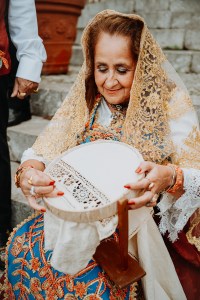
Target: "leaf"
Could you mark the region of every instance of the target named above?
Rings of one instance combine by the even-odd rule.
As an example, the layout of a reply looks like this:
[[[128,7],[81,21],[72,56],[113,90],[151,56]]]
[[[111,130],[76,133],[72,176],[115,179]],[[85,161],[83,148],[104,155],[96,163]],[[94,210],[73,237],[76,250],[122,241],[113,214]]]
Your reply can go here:
[[[16,270],[13,272],[12,273],[13,276],[19,276],[17,275],[22,276],[23,276],[29,279],[30,279],[30,277],[28,273],[23,270]]]

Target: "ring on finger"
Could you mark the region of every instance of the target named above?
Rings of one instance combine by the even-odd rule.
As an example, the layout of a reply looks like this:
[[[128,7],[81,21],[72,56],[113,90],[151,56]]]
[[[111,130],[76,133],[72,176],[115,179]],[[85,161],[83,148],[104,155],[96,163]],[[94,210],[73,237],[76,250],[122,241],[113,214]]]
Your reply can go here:
[[[33,180],[32,176],[28,179],[28,183],[31,185],[33,185],[32,178]]]
[[[151,200],[146,203],[147,208],[148,207],[152,205],[152,203],[156,203],[157,200],[159,196],[159,194],[154,194],[154,195]]]
[[[39,89],[38,87],[37,89],[33,90],[33,93],[38,93]]]
[[[32,196],[36,196],[37,195],[35,191],[35,187],[33,186],[32,185],[30,189],[30,193]]]
[[[148,189],[150,190],[154,187],[154,183],[152,182],[151,181],[148,177],[144,177],[148,180],[149,184]]]
[[[26,93],[24,92],[20,92],[17,94],[21,97],[25,97],[26,95]]]
[[[149,202],[151,203],[156,202],[159,196],[158,194],[154,194],[154,195],[150,201]]]

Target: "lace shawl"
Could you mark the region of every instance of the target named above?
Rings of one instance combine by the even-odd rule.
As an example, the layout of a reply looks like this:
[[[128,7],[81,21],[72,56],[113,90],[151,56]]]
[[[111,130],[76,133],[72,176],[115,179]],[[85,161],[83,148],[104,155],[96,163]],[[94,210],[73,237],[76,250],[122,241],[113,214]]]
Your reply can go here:
[[[89,23],[83,32],[82,41],[83,52],[85,60],[75,82],[62,105],[58,110],[53,118],[42,134],[40,134],[33,146],[36,153],[50,160],[77,144],[77,136],[82,133],[89,118],[89,113],[85,99],[85,78],[91,68],[91,60],[88,51],[88,42],[90,38],[90,29],[100,20],[105,16],[110,15],[119,15],[134,19],[139,20],[144,24],[141,36],[139,55],[131,90],[129,104],[123,128],[123,141],[137,148],[142,154],[145,159],[161,163],[169,156],[173,156],[173,161],[176,162],[182,158],[177,156],[178,152],[174,147],[170,134],[169,121],[172,119],[179,119],[188,112],[194,112],[192,102],[184,85],[180,78],[167,60],[159,46],[149,31],[143,19],[137,15],[131,14],[123,14],[110,10],[106,10],[97,14]],[[197,127],[197,123],[194,117],[193,125]],[[184,152],[184,161],[186,156]],[[197,164],[200,165],[200,160]],[[190,131],[192,131],[190,124]]]

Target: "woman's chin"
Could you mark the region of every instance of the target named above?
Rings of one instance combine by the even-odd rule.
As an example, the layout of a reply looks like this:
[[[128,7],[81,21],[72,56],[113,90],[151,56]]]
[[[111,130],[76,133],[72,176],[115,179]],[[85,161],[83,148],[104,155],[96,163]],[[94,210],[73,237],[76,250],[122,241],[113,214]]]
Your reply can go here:
[[[110,104],[117,105],[123,104],[129,102],[126,100],[122,99],[115,96],[111,96],[107,97],[104,97],[106,101]]]

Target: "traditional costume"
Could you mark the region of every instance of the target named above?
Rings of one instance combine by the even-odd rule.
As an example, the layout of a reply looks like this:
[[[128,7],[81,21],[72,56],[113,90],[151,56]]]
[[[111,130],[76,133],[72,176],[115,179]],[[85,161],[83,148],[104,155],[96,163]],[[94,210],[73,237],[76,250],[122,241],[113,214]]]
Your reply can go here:
[[[103,139],[121,141],[138,149],[145,159],[151,161],[162,164],[169,160],[183,168],[185,178],[184,185],[185,193],[177,201],[165,192],[159,205],[161,218],[160,229],[162,233],[169,232],[169,240],[174,242],[191,217],[196,213],[198,220],[190,225],[185,241],[190,244],[197,259],[199,256],[197,238],[193,237],[194,233],[193,228],[198,223],[199,191],[200,174],[198,170],[188,168],[199,168],[198,153],[198,146],[199,135],[196,115],[186,89],[179,77],[169,63],[147,28],[143,19],[136,15],[124,15],[113,11],[107,10],[98,14],[91,21],[84,31],[82,41],[85,60],[77,78],[67,97],[44,132],[38,137],[33,147],[24,153],[23,161],[31,158],[40,160],[46,164],[67,150],[81,143]],[[141,299],[158,300],[170,299],[179,300],[186,299],[167,250],[148,207],[132,211],[141,215],[145,209],[145,215],[141,224],[136,225],[136,229],[129,241],[129,250],[138,260],[147,273],[141,282],[137,282],[122,290],[118,289],[109,279],[105,273],[92,258],[86,267],[73,274],[68,274],[64,260],[63,270],[59,270],[62,263],[57,264],[60,256],[55,254],[63,240],[73,236],[74,246],[64,254],[70,256],[75,249],[80,246],[80,251],[85,246],[80,243],[78,238],[81,232],[91,232],[88,226],[64,222],[55,217],[49,212],[30,217],[17,227],[13,232],[8,243],[7,254],[6,282],[5,286],[8,299],[82,299],[86,300],[99,299]],[[138,20],[143,24],[140,46],[140,50],[130,95],[130,99],[127,110],[122,109],[115,114],[111,113],[103,96],[97,97],[93,110],[89,113],[85,98],[85,81],[91,69],[91,63],[87,47],[90,36],[90,30],[99,20],[115,14]],[[116,221],[114,217],[107,228],[94,228],[105,237],[112,233],[112,238],[117,239]],[[200,263],[195,259],[196,266]],[[193,185],[192,178],[196,178]],[[183,258],[189,259],[189,255]]]

